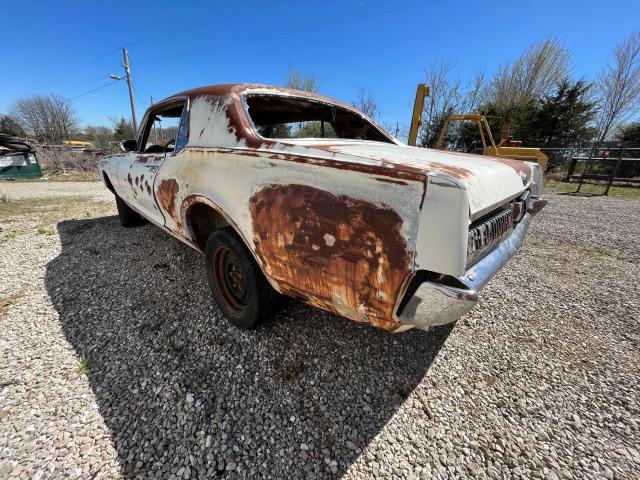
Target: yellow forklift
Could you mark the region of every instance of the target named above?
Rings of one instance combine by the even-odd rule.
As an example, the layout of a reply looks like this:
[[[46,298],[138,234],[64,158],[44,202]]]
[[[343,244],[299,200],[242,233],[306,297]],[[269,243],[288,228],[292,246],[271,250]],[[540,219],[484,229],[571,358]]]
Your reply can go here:
[[[472,122],[477,126],[482,144],[482,148],[474,149],[471,153],[507,158],[537,163],[541,166],[543,173],[547,169],[548,158],[539,148],[529,148],[520,146],[521,142],[512,140],[508,138],[510,122],[503,120],[500,134],[501,140],[496,146],[487,118],[480,114],[454,114],[447,117],[440,132],[438,140],[434,148],[443,150],[445,146],[445,139],[450,123],[455,122]],[[420,125],[425,97],[429,95],[429,89],[423,84],[418,84],[408,144],[415,146],[418,129]]]

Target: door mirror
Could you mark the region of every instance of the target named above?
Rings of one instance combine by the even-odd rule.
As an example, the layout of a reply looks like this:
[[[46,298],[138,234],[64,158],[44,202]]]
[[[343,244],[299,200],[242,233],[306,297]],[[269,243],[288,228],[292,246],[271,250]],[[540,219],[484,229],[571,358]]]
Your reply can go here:
[[[120,146],[123,151],[128,152],[135,151],[137,148],[137,141],[134,139],[128,139],[130,140],[125,140],[120,143]]]

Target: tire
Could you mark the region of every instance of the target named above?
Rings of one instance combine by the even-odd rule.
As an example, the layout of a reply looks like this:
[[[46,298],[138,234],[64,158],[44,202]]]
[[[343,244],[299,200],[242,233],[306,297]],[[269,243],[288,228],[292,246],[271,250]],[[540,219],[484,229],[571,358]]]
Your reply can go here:
[[[234,232],[228,229],[224,229],[213,232],[207,242],[205,253],[205,261],[208,283],[215,302],[226,318],[235,326],[242,329],[252,329],[258,326],[271,312],[276,293],[267,281],[252,255],[243,243]]]
[[[132,209],[116,194],[115,196],[116,204],[118,212],[118,216],[122,227],[127,228],[138,226],[143,224],[144,220],[141,215],[136,212]]]

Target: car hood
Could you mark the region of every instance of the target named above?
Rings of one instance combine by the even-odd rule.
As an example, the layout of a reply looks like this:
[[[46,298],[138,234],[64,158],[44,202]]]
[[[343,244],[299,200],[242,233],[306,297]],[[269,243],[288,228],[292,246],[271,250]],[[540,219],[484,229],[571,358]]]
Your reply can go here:
[[[468,191],[471,217],[475,218],[484,214],[501,204],[518,196],[532,184],[541,174],[537,165],[533,163],[516,160],[406,146],[364,141],[333,141],[329,142],[321,141],[310,142],[304,141],[293,141],[294,144],[331,152],[340,160],[365,162],[370,165],[372,160],[384,170],[390,168],[403,171],[415,172],[419,171],[427,175],[437,175],[449,177]]]

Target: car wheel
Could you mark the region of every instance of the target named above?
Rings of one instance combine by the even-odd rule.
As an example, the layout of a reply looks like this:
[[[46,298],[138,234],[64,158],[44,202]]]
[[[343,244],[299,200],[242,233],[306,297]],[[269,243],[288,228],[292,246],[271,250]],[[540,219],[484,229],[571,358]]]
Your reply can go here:
[[[235,326],[244,329],[253,329],[270,313],[274,298],[276,293],[268,283],[252,255],[236,234],[227,229],[214,232],[208,239],[205,254],[205,262],[208,281],[215,302],[227,319]]]
[[[115,195],[117,209],[120,222],[122,226],[126,228],[138,226],[144,223],[144,219],[136,212],[132,209],[117,195]]]

